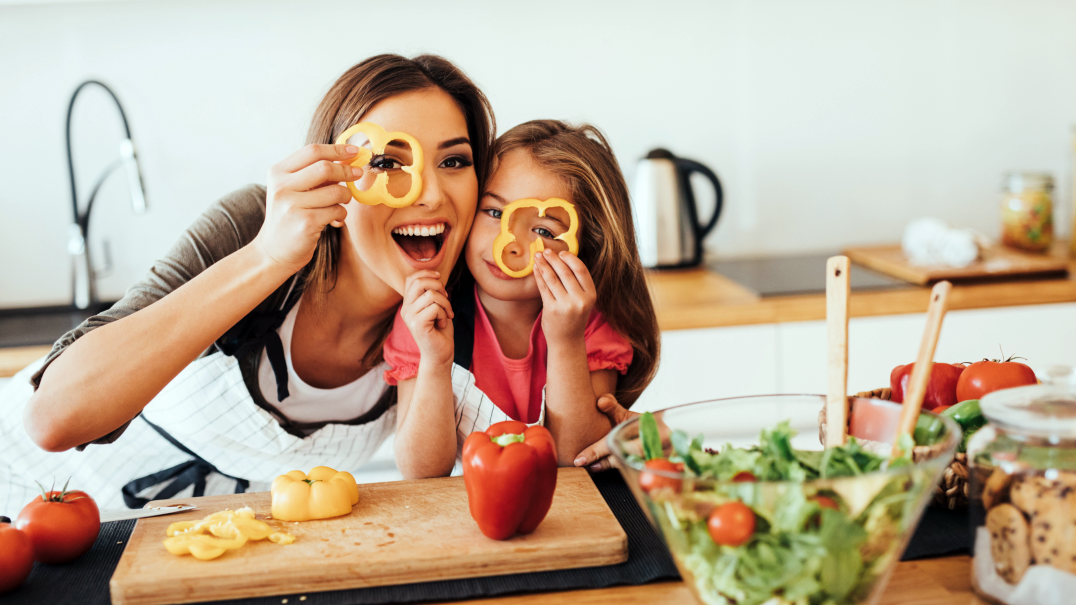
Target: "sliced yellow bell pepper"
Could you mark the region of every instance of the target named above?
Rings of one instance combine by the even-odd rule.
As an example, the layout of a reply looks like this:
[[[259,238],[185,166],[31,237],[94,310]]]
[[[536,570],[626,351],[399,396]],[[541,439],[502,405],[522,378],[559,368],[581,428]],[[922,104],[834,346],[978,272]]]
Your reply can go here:
[[[295,537],[289,534],[277,533],[266,523],[256,520],[254,511],[247,507],[237,511],[225,510],[214,513],[198,521],[183,521],[170,524],[166,531],[167,538],[164,542],[165,548],[171,553],[177,555],[190,554],[199,560],[209,560],[217,558],[229,550],[241,548],[248,540],[257,541],[268,538],[275,543],[288,544],[294,542]]]
[[[421,175],[424,165],[424,160],[422,148],[414,137],[402,132],[387,132],[379,125],[362,121],[344,131],[336,140],[337,145],[346,144],[348,139],[360,132],[366,135],[370,143],[370,148],[360,147],[359,153],[349,164],[363,169],[374,155],[384,154],[387,144],[394,140],[404,141],[411,146],[413,158],[412,164],[402,166],[401,170],[411,176],[411,186],[407,194],[399,198],[393,196],[388,192],[389,173],[378,174],[372,186],[366,191],[359,190],[353,181],[346,183],[356,201],[366,205],[384,204],[394,208],[410,206],[420,195],[422,188],[422,179]]]
[[[296,470],[277,477],[274,481],[271,489],[272,497],[272,518],[288,521],[303,521],[328,518],[349,514],[353,505],[359,501],[359,494],[357,485],[352,475],[347,472],[338,472],[328,467],[320,466],[311,470],[309,474]]]
[[[516,271],[511,269],[504,263],[503,254],[505,247],[516,240],[516,236],[510,229],[510,217],[517,209],[533,207],[538,209],[538,217],[545,217],[547,209],[555,207],[562,208],[568,212],[570,219],[568,230],[555,238],[566,243],[571,254],[577,255],[579,248],[577,236],[579,223],[578,216],[573,204],[559,198],[551,198],[544,201],[531,198],[513,201],[502,209],[500,232],[493,242],[493,254],[494,260],[498,267],[509,276],[516,278],[526,277],[533,272],[534,256],[537,252],[543,251],[545,247],[542,238],[538,237],[529,246],[529,263],[524,269]]]

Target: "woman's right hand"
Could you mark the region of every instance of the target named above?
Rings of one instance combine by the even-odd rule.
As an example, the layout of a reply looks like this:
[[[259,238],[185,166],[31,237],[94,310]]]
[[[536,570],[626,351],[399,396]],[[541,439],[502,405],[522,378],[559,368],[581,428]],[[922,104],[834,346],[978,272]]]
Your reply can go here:
[[[421,355],[420,363],[437,365],[450,364],[454,357],[453,322],[454,315],[445,287],[439,279],[441,273],[430,270],[421,270],[407,277],[405,284],[403,302],[401,308],[401,317],[416,342]]]
[[[341,182],[354,181],[362,177],[362,170],[340,162],[354,157],[358,152],[358,147],[350,145],[312,144],[298,150],[270,168],[268,176],[265,220],[253,243],[266,256],[295,273],[302,269],[312,259],[318,241],[326,225],[342,226],[347,214],[344,205],[352,200],[351,192]]]

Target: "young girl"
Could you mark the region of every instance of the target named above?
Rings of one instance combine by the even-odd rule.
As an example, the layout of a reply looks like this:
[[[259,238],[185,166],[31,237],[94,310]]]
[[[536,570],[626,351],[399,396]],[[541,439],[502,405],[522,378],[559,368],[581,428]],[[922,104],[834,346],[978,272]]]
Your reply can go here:
[[[399,407],[395,447],[398,466],[406,478],[449,475],[467,434],[506,419],[546,424],[555,438],[560,465],[569,467],[579,452],[612,429],[607,417],[595,406],[597,395],[613,392],[626,407],[632,404],[655,375],[660,334],[637,249],[627,187],[608,142],[594,126],[573,127],[559,121],[539,120],[517,126],[497,139],[497,166],[482,196],[465,251],[466,268],[450,296],[434,272],[418,272],[407,278],[403,303],[385,347],[386,381],[399,384]],[[505,248],[504,262],[514,272],[529,264],[530,239],[541,236],[546,250],[535,255],[533,274],[516,280],[500,270],[493,256],[493,242],[501,231],[502,209],[512,201],[528,198],[543,200],[560,198],[574,205],[578,218],[578,257],[556,238],[570,229],[568,213],[552,209],[539,218],[536,209],[519,209],[510,219],[517,240]]]

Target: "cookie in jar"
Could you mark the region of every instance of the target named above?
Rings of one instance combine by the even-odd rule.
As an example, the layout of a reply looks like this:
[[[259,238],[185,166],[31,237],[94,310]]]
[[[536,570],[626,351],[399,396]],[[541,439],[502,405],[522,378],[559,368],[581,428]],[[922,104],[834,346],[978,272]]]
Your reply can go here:
[[[971,478],[969,498],[974,536],[973,586],[978,594],[990,602],[1008,605],[1040,604],[1044,605],[1073,603],[1076,593],[1076,392],[1071,385],[1041,384],[997,391],[981,399],[982,412],[989,422],[968,444]]]

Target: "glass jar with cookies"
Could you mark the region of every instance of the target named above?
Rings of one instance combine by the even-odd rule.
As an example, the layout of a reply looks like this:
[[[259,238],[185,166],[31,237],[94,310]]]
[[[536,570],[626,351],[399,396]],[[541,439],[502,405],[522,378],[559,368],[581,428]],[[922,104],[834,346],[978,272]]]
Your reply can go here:
[[[1072,603],[1076,592],[1076,389],[1068,380],[998,391],[984,396],[981,402],[982,412],[990,422],[968,443],[968,457],[971,467],[969,499],[974,537],[973,585],[978,593],[990,602],[1011,605],[1034,603],[1045,605]]]

